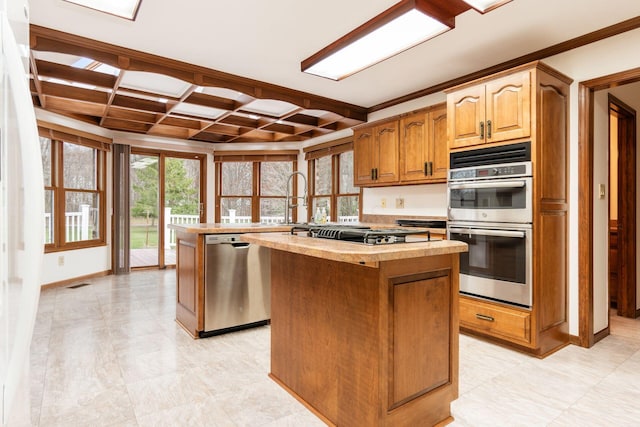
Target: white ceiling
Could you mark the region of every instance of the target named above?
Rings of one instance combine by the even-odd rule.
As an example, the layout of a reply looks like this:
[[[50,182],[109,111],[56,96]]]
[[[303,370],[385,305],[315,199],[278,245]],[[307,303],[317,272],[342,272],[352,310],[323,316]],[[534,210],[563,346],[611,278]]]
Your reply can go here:
[[[320,1],[298,0],[143,0],[135,22],[111,16],[59,0],[30,0],[31,23],[117,45],[323,96],[365,107],[369,107],[538,50],[640,15],[640,0],[516,0],[484,15],[470,10],[457,17],[455,29],[339,82],[301,73],[300,68],[301,61],[392,5],[399,0],[326,0]]]

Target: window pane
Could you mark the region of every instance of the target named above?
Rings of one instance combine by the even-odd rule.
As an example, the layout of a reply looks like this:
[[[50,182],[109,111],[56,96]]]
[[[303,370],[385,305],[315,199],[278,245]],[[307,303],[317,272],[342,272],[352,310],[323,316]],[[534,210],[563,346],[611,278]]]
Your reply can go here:
[[[317,197],[313,199],[313,222],[319,222],[317,216],[321,216],[323,209],[326,213],[326,222],[330,221],[330,197]]]
[[[340,187],[338,191],[339,194],[350,194],[358,192],[358,188],[353,186],[353,178],[354,174],[353,163],[353,151],[350,151],[339,154],[340,172]]]
[[[160,159],[158,155],[130,154],[130,225],[129,229],[130,261],[130,267],[138,267],[158,265],[158,244],[159,226],[158,222],[159,214],[159,163]]]
[[[42,163],[43,170],[44,186],[51,186],[51,175],[52,155],[51,151],[52,145],[51,140],[48,138],[40,137],[40,143]]]
[[[241,196],[250,196],[252,193],[252,162],[224,162],[220,164],[222,168],[222,195]]]
[[[45,210],[44,217],[45,239],[44,243],[49,244],[54,243],[55,234],[54,233],[55,228],[54,207],[54,192],[51,190],[45,190]]]
[[[331,156],[326,156],[315,160],[315,195],[326,195],[331,194]]]
[[[358,220],[359,207],[358,200],[358,196],[345,196],[337,198],[338,218],[338,222],[357,222]]]
[[[286,162],[264,162],[260,164],[261,172],[260,181],[260,194],[263,196],[285,196],[288,178],[293,171],[293,163],[288,161]],[[301,192],[304,189],[300,189]]]
[[[98,150],[92,148],[65,142],[63,145],[64,167],[64,188],[95,190],[97,189],[97,158]]]
[[[285,202],[284,198],[271,198],[267,199],[260,199],[260,222],[264,224],[273,224],[282,223],[284,219]]]
[[[166,158],[165,165],[165,208],[171,208],[171,214],[190,215],[199,215],[200,205],[200,161],[192,159],[170,158]]]
[[[251,212],[251,198],[221,198],[221,223],[252,223]]]
[[[65,221],[66,241],[71,242],[96,239],[100,238],[99,221],[99,195],[95,193],[88,193],[67,191],[65,199]]]

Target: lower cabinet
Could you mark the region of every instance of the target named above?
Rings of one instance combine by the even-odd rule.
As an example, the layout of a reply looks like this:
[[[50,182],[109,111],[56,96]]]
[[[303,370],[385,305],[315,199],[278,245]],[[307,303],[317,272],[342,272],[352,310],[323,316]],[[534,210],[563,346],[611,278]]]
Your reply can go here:
[[[178,232],[176,236],[177,258],[176,267],[177,271],[176,308],[176,322],[194,337],[198,337],[198,331],[203,330],[204,324],[203,315],[204,311],[204,237],[198,234]]]
[[[460,324],[461,328],[468,328],[489,335],[526,345],[531,344],[531,315],[529,311],[486,302],[461,296],[460,299]]]

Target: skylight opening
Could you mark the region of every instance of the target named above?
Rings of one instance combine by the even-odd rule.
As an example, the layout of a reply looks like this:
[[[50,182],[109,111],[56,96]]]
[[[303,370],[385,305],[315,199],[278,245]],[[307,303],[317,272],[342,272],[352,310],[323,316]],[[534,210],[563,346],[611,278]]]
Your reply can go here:
[[[135,20],[140,4],[142,0],[116,0],[118,1],[110,0],[63,0],[67,2],[86,7],[95,10],[123,18],[130,20]]]

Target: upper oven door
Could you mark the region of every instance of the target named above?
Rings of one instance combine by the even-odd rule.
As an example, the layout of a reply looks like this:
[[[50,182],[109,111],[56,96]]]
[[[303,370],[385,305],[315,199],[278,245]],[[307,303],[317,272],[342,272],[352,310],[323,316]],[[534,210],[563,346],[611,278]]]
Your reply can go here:
[[[480,221],[499,222],[532,223],[532,177],[523,177],[515,179],[506,179],[448,182],[448,215],[450,221]]]

